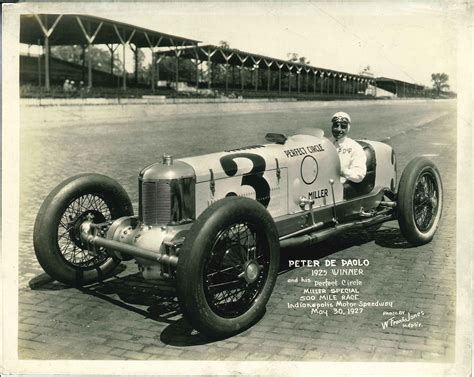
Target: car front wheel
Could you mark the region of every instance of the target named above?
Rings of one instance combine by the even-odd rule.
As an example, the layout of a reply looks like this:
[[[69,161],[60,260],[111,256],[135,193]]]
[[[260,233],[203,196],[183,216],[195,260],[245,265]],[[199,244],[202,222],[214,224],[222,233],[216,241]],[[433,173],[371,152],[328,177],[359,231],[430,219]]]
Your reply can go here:
[[[97,248],[88,244],[82,240],[80,235],[82,223],[90,220],[94,223],[106,223],[123,216],[133,216],[133,208],[127,193],[116,181],[103,175],[95,174],[82,174],[70,178],[58,185],[48,196],[43,203],[36,218],[33,237],[35,253],[38,261],[46,273],[55,279],[68,285],[81,286],[101,280],[114,270],[120,261],[112,257],[103,247]]]
[[[279,265],[279,244],[278,235],[274,222],[267,210],[257,201],[240,197],[229,197],[216,202],[204,211],[191,228],[180,251],[177,273],[178,298],[185,317],[197,330],[213,337],[226,337],[248,328],[262,316],[275,284]]]

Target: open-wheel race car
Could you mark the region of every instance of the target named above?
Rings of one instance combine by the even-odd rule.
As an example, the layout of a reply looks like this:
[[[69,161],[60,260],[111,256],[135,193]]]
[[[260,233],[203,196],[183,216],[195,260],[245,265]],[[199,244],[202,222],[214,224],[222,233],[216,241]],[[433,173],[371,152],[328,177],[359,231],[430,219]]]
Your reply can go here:
[[[291,137],[280,134],[266,134],[267,145],[258,145],[199,156],[177,159],[165,154],[163,160],[144,168],[139,174],[139,214],[134,215],[131,201],[124,189],[113,179],[97,174],[83,174],[69,178],[56,187],[45,200],[38,213],[34,229],[34,246],[38,262],[50,276],[65,284],[77,286],[90,284],[109,277],[121,261],[135,258],[144,279],[175,279],[178,299],[184,315],[194,328],[213,337],[229,336],[249,327],[262,316],[276,281],[281,247],[310,245],[350,229],[372,227],[397,218],[403,236],[414,246],[429,242],[436,232],[442,211],[442,185],[439,171],[432,162],[422,157],[415,158],[405,167],[396,191],[397,176],[395,153],[388,143],[367,140],[359,141],[367,156],[367,174],[361,183],[340,182],[340,160],[336,149],[321,129],[306,129]]]

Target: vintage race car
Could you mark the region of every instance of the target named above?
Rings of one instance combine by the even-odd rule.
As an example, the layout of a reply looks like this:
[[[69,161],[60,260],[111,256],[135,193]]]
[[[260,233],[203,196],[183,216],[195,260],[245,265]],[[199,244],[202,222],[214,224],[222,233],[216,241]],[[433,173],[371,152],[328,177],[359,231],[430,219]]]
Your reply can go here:
[[[397,174],[395,153],[388,143],[367,140],[359,141],[367,155],[367,174],[361,183],[341,183],[339,156],[333,144],[320,129],[306,129],[291,137],[280,134],[266,134],[268,144],[258,145],[199,156],[174,160],[167,154],[162,160],[145,168],[139,173],[139,214],[134,215],[131,201],[124,189],[113,179],[97,174],[83,174],[69,178],[56,187],[45,200],[38,213],[34,229],[34,246],[38,262],[50,276],[63,283],[78,286],[100,281],[110,276],[121,261],[135,259],[145,279],[175,279],[178,299],[185,318],[199,331],[215,337],[226,337],[249,327],[262,316],[276,281],[281,247],[309,245],[350,229],[372,227],[396,218],[403,236],[414,246],[429,242],[436,232],[442,211],[442,184],[439,171],[431,161],[423,157],[413,159],[404,170],[396,191]]]

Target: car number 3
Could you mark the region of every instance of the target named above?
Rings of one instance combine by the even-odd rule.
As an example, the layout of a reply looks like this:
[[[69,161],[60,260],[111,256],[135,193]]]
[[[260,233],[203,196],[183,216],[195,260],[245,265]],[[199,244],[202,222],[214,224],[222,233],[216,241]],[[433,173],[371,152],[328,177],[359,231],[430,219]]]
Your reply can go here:
[[[268,207],[270,200],[270,187],[267,181],[263,176],[266,166],[265,160],[262,156],[250,153],[237,153],[224,156],[220,158],[221,165],[226,175],[232,178],[237,173],[238,169],[235,159],[240,158],[246,158],[252,162],[252,169],[247,173],[242,176],[241,186],[246,185],[250,186],[256,191],[256,200],[261,203],[264,207]],[[235,192],[229,192],[226,196],[237,195]]]

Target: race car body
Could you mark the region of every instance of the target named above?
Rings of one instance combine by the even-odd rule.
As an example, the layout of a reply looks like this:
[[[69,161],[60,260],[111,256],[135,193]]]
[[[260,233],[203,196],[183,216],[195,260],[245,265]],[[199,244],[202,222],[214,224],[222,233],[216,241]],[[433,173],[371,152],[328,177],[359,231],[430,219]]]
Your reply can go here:
[[[128,195],[116,181],[98,174],[85,174],[73,177],[58,185],[45,200],[37,216],[34,233],[34,245],[38,261],[47,273],[66,284],[82,285],[97,281],[111,274],[119,262],[135,258],[145,279],[176,279],[178,297],[183,313],[195,328],[213,336],[227,336],[250,326],[263,312],[276,280],[279,264],[279,247],[296,247],[313,244],[346,230],[375,226],[389,220],[398,219],[402,233],[415,246],[431,241],[436,231],[442,210],[442,187],[440,175],[433,163],[423,158],[414,159],[405,169],[396,192],[397,173],[395,154],[391,146],[383,142],[364,140],[359,141],[366,154],[367,173],[361,183],[341,182],[339,156],[332,142],[318,129],[306,129],[290,137],[280,134],[267,134],[268,143],[175,160],[166,154],[162,160],[143,169],[138,176],[139,212],[135,217]]]

